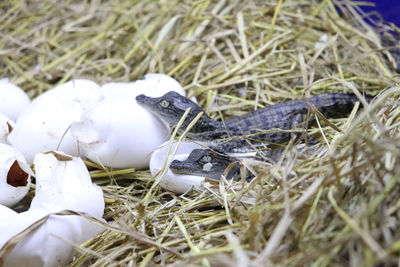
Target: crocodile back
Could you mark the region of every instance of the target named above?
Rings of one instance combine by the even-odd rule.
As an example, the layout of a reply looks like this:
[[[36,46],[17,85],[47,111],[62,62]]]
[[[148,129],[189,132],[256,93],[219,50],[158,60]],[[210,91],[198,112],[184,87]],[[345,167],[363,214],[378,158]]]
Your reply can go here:
[[[294,135],[298,137],[303,133],[302,129],[305,123],[315,121],[315,116],[311,110],[311,105],[318,109],[322,114],[328,118],[337,118],[344,117],[350,113],[358,99],[354,94],[333,93],[329,93],[302,100],[294,100],[274,105],[248,113],[244,115],[225,122],[225,129],[219,129],[217,134],[209,139],[224,139],[227,141],[217,141],[213,143],[223,151],[240,152],[249,149],[249,141],[253,147],[282,143],[287,141]],[[241,137],[231,140],[226,140],[227,137]],[[370,101],[373,97],[368,97],[366,101]]]
[[[227,127],[233,127],[243,129],[249,128],[258,129],[271,129],[275,128],[284,129],[291,129],[292,125],[290,121],[291,117],[299,113],[307,113],[308,105],[304,101],[300,100],[294,100],[270,106],[247,113],[242,116],[234,118],[225,122]]]
[[[291,129],[299,124],[299,120],[295,121],[293,120],[300,114],[308,115],[310,107],[309,104],[310,104],[317,108],[322,114],[328,118],[339,118],[348,115],[351,111],[354,105],[359,99],[354,94],[333,93],[329,93],[312,97],[305,100],[294,100],[285,102],[270,106],[250,112],[242,116],[234,118],[225,122],[226,128],[251,129],[271,129],[275,128],[284,129]],[[373,97],[367,97],[368,103]]]

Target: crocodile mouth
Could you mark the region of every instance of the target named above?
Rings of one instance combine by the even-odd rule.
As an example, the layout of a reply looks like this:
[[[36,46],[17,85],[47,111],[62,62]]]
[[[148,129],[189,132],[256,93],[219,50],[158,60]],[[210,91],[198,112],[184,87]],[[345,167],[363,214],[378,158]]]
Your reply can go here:
[[[173,160],[170,165],[170,168],[174,173],[179,174],[185,174],[192,175],[198,172],[196,171],[203,168],[200,166],[192,166],[194,165],[185,161]]]

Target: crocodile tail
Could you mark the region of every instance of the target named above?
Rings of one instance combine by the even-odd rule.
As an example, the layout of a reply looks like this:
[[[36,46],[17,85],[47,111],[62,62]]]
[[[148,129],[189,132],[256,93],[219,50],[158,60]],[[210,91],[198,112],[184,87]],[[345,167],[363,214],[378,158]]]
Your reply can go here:
[[[360,101],[358,97],[354,94],[336,93],[327,93],[329,94],[319,95],[320,96],[310,98],[310,102],[325,116],[328,118],[339,118],[347,116],[352,110],[356,102]],[[367,102],[371,102],[374,96],[365,95],[364,97]]]

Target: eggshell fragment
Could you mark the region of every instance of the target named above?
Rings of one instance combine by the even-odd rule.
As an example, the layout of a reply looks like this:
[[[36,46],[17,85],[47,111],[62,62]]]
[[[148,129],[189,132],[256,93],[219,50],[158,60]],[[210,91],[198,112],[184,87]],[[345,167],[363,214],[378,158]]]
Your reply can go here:
[[[9,134],[15,126],[15,123],[5,115],[4,114],[0,112],[0,143],[8,144],[7,139],[7,138]]]
[[[104,229],[81,216],[71,215],[50,215],[46,221],[42,218],[52,213],[68,209],[84,212],[101,220],[104,210],[104,202],[101,188],[92,184],[88,171],[81,159],[68,156],[59,152],[44,154],[38,154],[34,161],[36,173],[36,193],[29,210],[18,214],[4,206],[0,206],[0,217],[8,219],[0,221],[0,249],[11,238],[25,230],[31,225],[43,219],[42,223],[35,229],[28,230],[27,235],[20,240],[8,255],[3,258],[5,266],[64,266],[70,262],[75,252],[72,244],[78,245],[84,241],[94,236]]]
[[[177,193],[184,193],[189,190],[194,186],[199,187],[204,183],[205,177],[186,175],[180,175],[174,174],[169,168],[166,173],[162,177],[159,184],[163,188],[170,191]],[[155,176],[161,171],[164,164],[165,158],[167,155],[168,146],[169,142],[165,142],[167,143],[162,144],[159,148],[152,153],[150,161],[150,171],[153,176]],[[203,148],[200,145],[192,142],[181,142],[177,151],[174,157],[172,157],[172,154],[178,144],[176,141],[172,145],[170,152],[170,155],[168,155],[168,162],[171,162],[173,160],[186,160],[190,153],[193,149]]]
[[[39,96],[27,107],[23,111],[20,115],[13,130],[8,137],[8,142],[13,146],[19,149],[24,155],[27,161],[31,163],[35,154],[42,151],[54,150],[58,149],[72,155],[78,155],[78,146],[76,140],[70,135],[69,128],[73,121],[79,119],[82,113],[103,98],[100,88],[97,84],[91,81],[78,79],[70,81],[44,93]]]
[[[15,121],[21,113],[24,108],[31,102],[28,96],[22,89],[10,82],[6,79],[0,79],[0,112],[4,114],[12,120]]]
[[[33,174],[29,166],[26,162],[23,156],[19,151],[12,147],[8,145],[4,144],[0,144],[0,204],[6,206],[11,207],[18,203],[26,194],[30,187],[31,181],[30,176]]]
[[[131,167],[141,169],[148,167],[151,152],[160,144],[168,138],[169,130],[165,125],[136,103],[135,98],[129,99],[108,99],[103,101],[84,113],[79,121],[74,122],[71,127],[71,133],[79,142],[81,152],[89,159],[105,166],[116,168],[126,168]]]

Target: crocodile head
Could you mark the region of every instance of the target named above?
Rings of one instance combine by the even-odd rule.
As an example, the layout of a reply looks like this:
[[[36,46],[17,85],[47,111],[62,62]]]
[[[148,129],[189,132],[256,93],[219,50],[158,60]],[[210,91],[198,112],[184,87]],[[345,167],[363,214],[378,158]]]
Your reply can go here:
[[[170,169],[176,174],[180,174],[200,176],[206,177],[212,179],[219,180],[221,176],[225,171],[231,163],[236,163],[231,168],[226,175],[226,179],[237,179],[240,177],[239,160],[222,154],[218,154],[210,150],[202,149],[194,149],[190,154],[186,160],[182,161],[176,160],[172,161],[170,165]]]
[[[188,108],[190,108],[190,111],[185,120],[182,126],[183,129],[187,129],[186,128],[200,112],[204,112],[203,113],[202,117],[198,120],[196,124],[190,131],[198,133],[200,132],[213,130],[213,126],[216,121],[213,120],[205,114],[203,109],[194,102],[187,98],[173,91],[171,91],[160,97],[149,97],[142,94],[136,97],[136,101],[142,106],[146,109],[151,112],[159,118],[167,123],[171,126],[176,126],[183,115]]]

